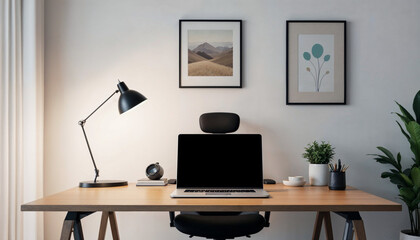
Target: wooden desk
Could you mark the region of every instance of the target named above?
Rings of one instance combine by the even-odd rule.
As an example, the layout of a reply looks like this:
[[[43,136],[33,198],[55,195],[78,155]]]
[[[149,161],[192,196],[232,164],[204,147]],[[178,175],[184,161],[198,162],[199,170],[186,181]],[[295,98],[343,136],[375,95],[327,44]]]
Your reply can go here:
[[[63,225],[61,239],[70,239],[71,232],[74,231],[75,239],[83,239],[80,219],[94,212],[101,211],[103,212],[99,234],[99,239],[104,239],[107,221],[109,217],[114,239],[119,239],[115,215],[115,211],[252,211],[313,211],[317,213],[312,239],[319,239],[322,224],[324,220],[327,239],[332,239],[330,212],[334,212],[346,218],[346,226],[345,239],[352,239],[354,226],[357,238],[361,240],[366,239],[363,222],[358,211],[401,211],[402,205],[373,195],[351,187],[344,191],[331,191],[326,187],[288,187],[281,184],[269,185],[264,185],[265,190],[269,192],[271,198],[259,199],[198,199],[184,198],[172,199],[169,195],[175,189],[174,185],[162,187],[136,187],[134,183],[127,186],[108,188],[74,188],[20,206],[22,211],[64,211],[68,212]]]

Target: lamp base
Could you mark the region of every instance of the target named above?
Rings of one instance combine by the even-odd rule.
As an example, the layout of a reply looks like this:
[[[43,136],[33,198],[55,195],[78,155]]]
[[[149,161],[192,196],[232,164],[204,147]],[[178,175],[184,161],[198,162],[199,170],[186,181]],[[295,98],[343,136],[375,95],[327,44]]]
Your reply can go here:
[[[128,185],[127,181],[121,180],[99,180],[95,182],[93,181],[84,181],[79,183],[79,187],[83,188],[87,188],[104,187],[113,187],[122,186],[126,186]]]

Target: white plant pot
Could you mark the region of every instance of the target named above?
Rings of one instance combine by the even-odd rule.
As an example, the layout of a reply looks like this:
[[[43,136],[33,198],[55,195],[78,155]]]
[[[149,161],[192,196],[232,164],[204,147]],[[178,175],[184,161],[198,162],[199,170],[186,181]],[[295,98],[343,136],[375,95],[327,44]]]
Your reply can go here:
[[[309,179],[310,185],[317,186],[324,186],[328,185],[329,170],[327,164],[310,164],[309,167]]]
[[[398,239],[403,240],[420,240],[420,236],[416,236],[408,235],[407,233],[411,231],[409,230],[402,230],[400,233],[400,238]]]

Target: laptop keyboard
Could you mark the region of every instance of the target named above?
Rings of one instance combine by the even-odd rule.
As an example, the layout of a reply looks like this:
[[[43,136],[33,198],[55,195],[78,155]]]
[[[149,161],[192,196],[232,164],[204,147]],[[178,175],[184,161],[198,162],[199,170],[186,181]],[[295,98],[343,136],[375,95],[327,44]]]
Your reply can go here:
[[[210,193],[208,192],[214,193],[233,193],[231,192],[238,193],[248,193],[255,192],[255,190],[217,190],[211,189],[213,190],[207,190],[201,189],[199,190],[187,189],[183,192],[201,192]]]

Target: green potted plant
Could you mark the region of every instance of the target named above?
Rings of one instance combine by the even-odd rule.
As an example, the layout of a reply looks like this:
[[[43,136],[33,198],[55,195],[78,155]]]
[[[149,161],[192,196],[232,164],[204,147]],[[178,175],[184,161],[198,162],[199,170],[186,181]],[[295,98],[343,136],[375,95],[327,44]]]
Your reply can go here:
[[[415,118],[402,106],[397,101],[396,103],[399,107],[401,113],[394,113],[399,117],[403,124],[397,121],[397,123],[402,133],[408,141],[413,155],[411,164],[405,169],[403,169],[401,162],[402,157],[400,153],[397,153],[396,157],[387,149],[383,147],[378,147],[376,148],[384,154],[370,154],[376,157],[373,159],[382,164],[387,164],[393,166],[390,170],[381,174],[381,178],[389,178],[390,182],[396,185],[399,191],[399,197],[407,205],[411,225],[410,229],[401,231],[399,239],[404,240],[413,239],[420,240],[420,213],[419,209],[420,197],[420,91],[418,91],[413,100],[413,109],[415,114]]]
[[[328,180],[329,172],[328,165],[331,161],[335,153],[333,147],[328,143],[323,141],[319,143],[315,141],[305,146],[305,151],[302,156],[310,163],[309,168],[309,181],[311,185],[318,186],[325,186],[328,184]]]

